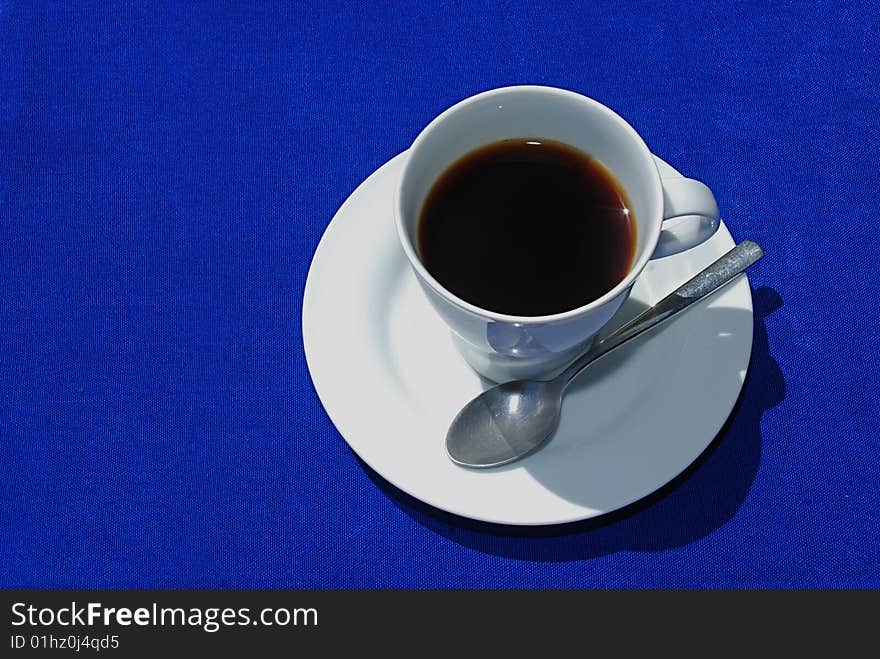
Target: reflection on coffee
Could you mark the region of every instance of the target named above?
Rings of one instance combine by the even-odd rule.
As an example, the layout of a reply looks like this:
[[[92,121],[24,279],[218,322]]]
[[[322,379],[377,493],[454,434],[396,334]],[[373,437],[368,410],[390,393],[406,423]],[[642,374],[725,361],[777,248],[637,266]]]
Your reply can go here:
[[[417,247],[425,267],[438,282],[461,299],[489,311],[518,316],[540,316],[572,310],[601,297],[623,279],[633,263],[636,239],[635,220],[625,193],[610,171],[589,155],[563,143],[537,138],[522,138],[500,141],[480,148],[457,160],[440,176],[427,195],[418,224]]]

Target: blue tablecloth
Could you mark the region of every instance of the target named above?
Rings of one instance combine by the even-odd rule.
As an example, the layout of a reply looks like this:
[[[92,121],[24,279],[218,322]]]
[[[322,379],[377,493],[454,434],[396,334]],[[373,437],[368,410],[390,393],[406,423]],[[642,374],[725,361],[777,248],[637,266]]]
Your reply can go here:
[[[880,418],[878,353],[878,148],[880,144],[880,6],[875,2],[554,2],[338,3],[301,3],[1,2],[0,12],[0,585],[8,587],[880,587]],[[659,156],[712,187],[733,236],[758,240],[769,256],[753,270],[756,332],[750,375],[735,413],[710,451],[664,491],[602,522],[523,535],[437,515],[392,489],[358,461],[331,424],[315,395],[304,360],[299,323],[303,288],[313,250],[337,207],[363,178],[409,143],[426,122],[451,103],[480,90],[518,82],[563,86],[603,100],[629,119]]]

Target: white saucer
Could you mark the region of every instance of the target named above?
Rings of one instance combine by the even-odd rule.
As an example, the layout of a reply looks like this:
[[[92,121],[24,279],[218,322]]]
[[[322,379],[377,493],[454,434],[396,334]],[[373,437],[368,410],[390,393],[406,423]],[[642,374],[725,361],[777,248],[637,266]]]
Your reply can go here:
[[[702,453],[719,432],[737,400],[750,359],[753,324],[751,292],[745,277],[591,367],[568,389],[558,433],[542,451],[508,467],[481,471],[459,468],[448,459],[444,445],[447,427],[461,406],[483,389],[481,381],[456,352],[450,333],[421,292],[398,244],[392,213],[393,190],[403,162],[403,153],[379,168],[350,195],[330,223],[314,255],[305,288],[302,324],[305,353],[314,386],[333,423],[357,455],[392,484],[421,501],[451,513],[483,521],[516,525],[545,525],[583,520],[615,510],[642,498],[672,480]],[[637,282],[618,322],[652,304],[735,245],[724,224],[709,241],[685,253],[651,262]],[[664,177],[680,175],[658,159]]]

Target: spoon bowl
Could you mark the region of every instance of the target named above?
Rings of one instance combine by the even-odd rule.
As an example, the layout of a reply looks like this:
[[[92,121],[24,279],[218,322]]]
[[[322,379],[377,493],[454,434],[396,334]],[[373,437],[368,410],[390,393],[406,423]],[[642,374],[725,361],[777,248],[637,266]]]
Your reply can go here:
[[[472,400],[463,408],[452,422],[447,437],[447,452],[452,461],[463,466],[500,466],[516,460],[540,448],[553,434],[558,426],[564,386],[557,380],[542,381],[530,380],[517,380],[493,387]]]

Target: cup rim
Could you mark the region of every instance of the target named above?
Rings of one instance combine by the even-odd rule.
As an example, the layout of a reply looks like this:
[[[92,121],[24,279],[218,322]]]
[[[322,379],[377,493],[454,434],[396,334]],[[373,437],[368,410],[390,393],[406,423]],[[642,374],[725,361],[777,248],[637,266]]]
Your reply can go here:
[[[568,97],[599,109],[628,134],[632,138],[643,155],[649,160],[656,175],[652,180],[655,201],[662,214],[663,196],[659,170],[650,149],[631,125],[613,110],[600,102],[576,92],[562,88],[539,85],[515,85],[491,89],[468,97],[444,110],[422,129],[408,150],[406,159],[395,189],[394,205],[395,223],[400,243],[411,265],[423,281],[450,303],[473,314],[491,321],[524,325],[544,324],[568,320],[582,315],[602,306],[619,295],[631,286],[647,264],[659,239],[662,220],[650,223],[643,253],[632,265],[624,278],[602,296],[584,305],[567,311],[539,316],[522,316],[499,313],[472,304],[451,292],[433,277],[422,262],[415,247],[411,241],[404,225],[402,205],[402,192],[410,167],[411,156],[424,141],[429,133],[452,115],[465,109],[471,105],[497,95],[528,91]]]

